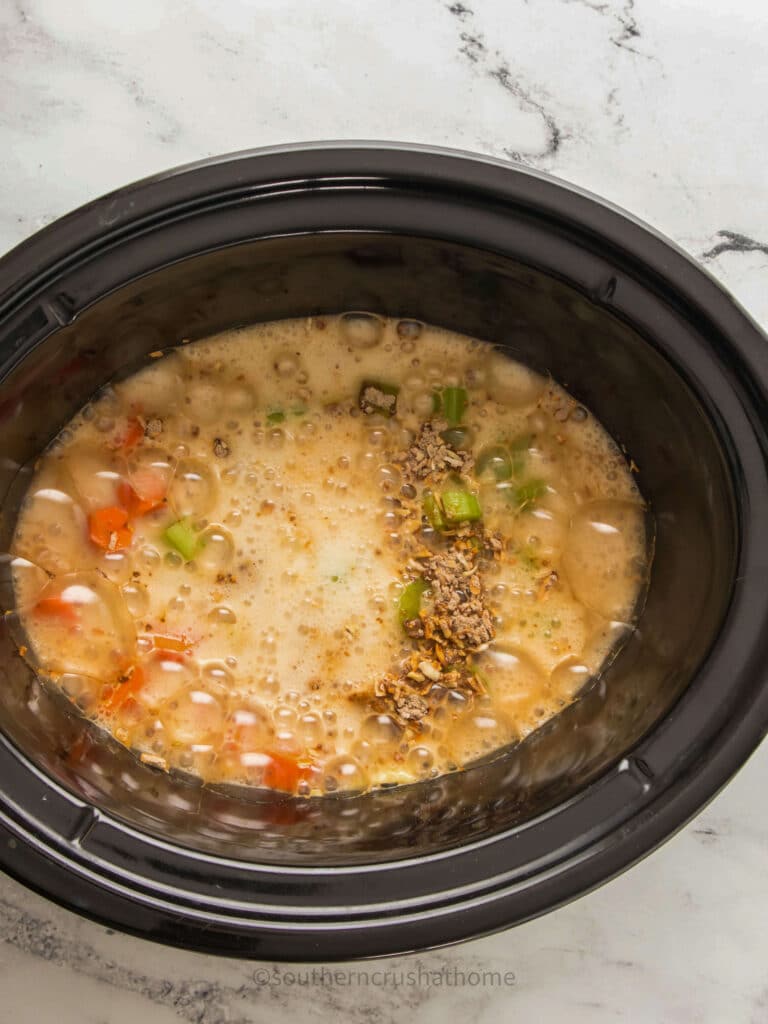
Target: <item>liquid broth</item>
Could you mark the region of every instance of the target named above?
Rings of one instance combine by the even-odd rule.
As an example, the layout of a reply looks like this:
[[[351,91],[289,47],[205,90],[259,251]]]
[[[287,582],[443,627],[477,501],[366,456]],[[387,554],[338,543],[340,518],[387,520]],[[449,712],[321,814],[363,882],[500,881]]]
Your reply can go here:
[[[648,571],[644,505],[626,460],[600,424],[558,385],[477,340],[413,322],[347,314],[255,325],[157,354],[144,369],[108,388],[76,416],[41,459],[21,511],[13,544],[17,612],[36,668],[87,714],[150,764],[194,772],[203,778],[305,793],[327,793],[434,777],[524,737],[569,704],[627,636]]]

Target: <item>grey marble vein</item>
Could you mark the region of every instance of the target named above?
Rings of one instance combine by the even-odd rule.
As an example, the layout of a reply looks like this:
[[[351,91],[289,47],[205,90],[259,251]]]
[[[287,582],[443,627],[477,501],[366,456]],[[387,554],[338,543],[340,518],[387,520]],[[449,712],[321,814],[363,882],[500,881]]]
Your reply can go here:
[[[548,105],[548,97],[541,87],[524,81],[523,77],[514,72],[509,61],[499,49],[489,47],[478,25],[474,11],[460,3],[445,5],[448,11],[464,26],[459,33],[460,44],[458,51],[478,72],[496,83],[524,110],[540,117],[546,132],[545,145],[538,151],[532,152],[504,144],[503,151],[510,159],[523,163],[538,163],[556,155],[564,139],[568,137],[568,130],[560,125]]]
[[[26,956],[65,968],[74,977],[90,978],[112,989],[139,995],[152,1006],[171,1009],[180,1020],[192,1024],[249,1024],[274,1009],[289,1015],[306,1008],[307,989],[312,986],[314,1010],[319,1020],[339,1017],[354,1024],[399,1021],[409,1014],[416,1014],[431,997],[430,984],[408,984],[409,977],[443,978],[448,989],[454,981],[454,1004],[479,1009],[493,997],[487,987],[455,988],[455,980],[474,972],[480,977],[491,977],[496,990],[511,991],[516,981],[508,965],[493,964],[489,959],[461,950],[359,965],[291,965],[239,963],[226,982],[211,977],[220,961],[192,954],[202,973],[172,978],[164,976],[162,947],[150,947],[156,955],[146,957],[146,970],[137,970],[100,951],[95,944],[76,937],[45,915],[27,910],[20,901],[0,898],[0,939]],[[109,935],[115,933],[92,925],[91,931]]]
[[[724,229],[717,232],[717,236],[722,240],[701,254],[701,258],[706,261],[712,260],[724,253],[734,252],[738,253],[759,252],[768,255],[768,242],[762,242],[741,233]]]
[[[0,938],[30,956],[65,966],[75,974],[96,979],[114,987],[141,994],[154,1004],[172,1008],[180,1018],[193,1024],[218,1024],[225,1019],[232,1024],[248,1024],[250,1017],[228,1015],[231,1002],[249,994],[248,985],[236,990],[202,978],[173,982],[139,973],[101,955],[95,947],[85,942],[74,941],[48,920],[30,913],[9,901],[0,899]]]

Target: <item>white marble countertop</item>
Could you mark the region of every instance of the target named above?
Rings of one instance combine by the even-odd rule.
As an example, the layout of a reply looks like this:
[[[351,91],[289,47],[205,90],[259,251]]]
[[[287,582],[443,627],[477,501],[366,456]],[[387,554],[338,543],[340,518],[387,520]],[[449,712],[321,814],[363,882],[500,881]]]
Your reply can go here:
[[[539,0],[388,0],[131,0],[0,0],[0,252],[53,219],[100,193],[173,165],[240,148],[317,139],[397,139],[458,147],[522,161],[605,195],[674,238],[731,289],[764,328],[768,326],[768,5],[759,0]],[[380,1021],[504,1018],[586,1024],[623,1020],[636,1024],[764,1024],[768,1019],[768,745],[764,745],[723,794],[662,850],[597,892],[522,928],[433,954],[359,965],[347,976],[306,973],[164,949],[84,921],[0,877],[0,1019],[3,1023],[112,1024],[203,1024],[343,1020]],[[477,968],[511,972],[502,985],[472,985]],[[422,967],[420,984],[409,984],[408,972]]]

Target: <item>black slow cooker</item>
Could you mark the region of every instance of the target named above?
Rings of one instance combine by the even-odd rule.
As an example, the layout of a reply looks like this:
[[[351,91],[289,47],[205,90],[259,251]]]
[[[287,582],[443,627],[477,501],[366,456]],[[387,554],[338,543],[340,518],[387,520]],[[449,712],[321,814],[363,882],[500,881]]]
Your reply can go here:
[[[302,799],[233,787],[202,786],[192,777],[157,772],[102,734],[36,678],[16,650],[6,623],[0,637],[0,862],[17,879],[84,915],[154,940],[237,956],[305,961],[372,956],[441,945],[524,921],[588,891],[644,856],[694,815],[754,751],[768,724],[767,340],[728,294],[678,249],[639,222],[581,190],[532,171],[454,152],[394,145],[334,143],[236,154],[160,175],[113,193],[50,225],[0,260],[0,551],[8,552],[15,518],[36,454],[99,386],[152,351],[243,323],[360,309],[426,321],[491,341],[567,386],[632,454],[656,525],[656,553],[646,604],[635,633],[609,668],[564,712],[503,755],[438,780],[346,797]],[[8,554],[0,572],[0,600],[12,609]]]

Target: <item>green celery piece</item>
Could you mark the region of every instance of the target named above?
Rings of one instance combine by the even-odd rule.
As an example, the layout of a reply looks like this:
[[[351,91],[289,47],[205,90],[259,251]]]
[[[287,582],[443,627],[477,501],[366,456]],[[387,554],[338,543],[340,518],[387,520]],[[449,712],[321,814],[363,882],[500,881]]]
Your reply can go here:
[[[533,440],[533,435],[529,433],[520,435],[508,442],[507,446],[511,455],[512,475],[517,478],[524,473],[528,457],[528,452]]]
[[[445,530],[446,524],[444,516],[438,500],[432,492],[426,491],[423,497],[423,509],[426,516],[432,527],[437,531]]]
[[[284,422],[286,418],[285,413],[281,410],[277,409],[268,413],[266,417],[267,421],[274,424],[280,423]]]
[[[443,492],[441,496],[443,509],[446,518],[450,524],[479,520],[482,516],[482,510],[477,496],[466,490],[449,490]]]
[[[510,493],[511,499],[517,510],[521,511],[535,504],[547,491],[547,485],[542,479],[532,478],[512,488]]]
[[[487,674],[480,669],[474,661],[468,661],[468,667],[470,671],[486,689],[489,693],[493,691],[493,687]]]
[[[461,422],[465,412],[468,400],[467,390],[462,387],[445,387],[442,392],[442,401],[443,413],[450,427],[457,427]]]
[[[163,533],[163,539],[183,556],[185,560],[190,561],[195,557],[201,545],[199,538],[187,520],[180,520],[167,527]]]
[[[522,434],[505,443],[511,452],[522,452],[527,450],[531,446],[534,434],[530,433]]]
[[[400,594],[397,607],[399,621],[401,625],[418,617],[421,609],[421,600],[424,593],[429,587],[428,582],[421,577],[409,583]]]

